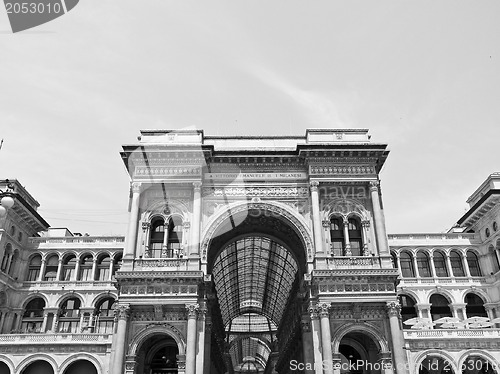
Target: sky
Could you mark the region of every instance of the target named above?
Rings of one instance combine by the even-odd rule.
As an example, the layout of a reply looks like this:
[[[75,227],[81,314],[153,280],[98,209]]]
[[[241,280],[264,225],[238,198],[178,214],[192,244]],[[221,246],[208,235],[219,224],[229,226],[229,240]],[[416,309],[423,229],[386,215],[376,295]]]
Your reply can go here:
[[[122,144],[135,143],[140,129],[203,129],[206,135],[304,135],[306,128],[368,128],[374,142],[387,143],[391,152],[380,176],[388,233],[446,232],[467,210],[466,200],[490,173],[500,171],[498,142],[500,138],[500,2],[484,0],[355,1],[239,0],[218,1],[162,0],[135,1],[82,0],[73,10],[52,22],[13,35],[5,11],[0,8],[0,138],[5,139],[0,152],[0,178],[17,178],[40,203],[39,213],[54,227],[68,227],[71,231],[99,235],[122,235],[126,233],[129,178],[119,154]]]

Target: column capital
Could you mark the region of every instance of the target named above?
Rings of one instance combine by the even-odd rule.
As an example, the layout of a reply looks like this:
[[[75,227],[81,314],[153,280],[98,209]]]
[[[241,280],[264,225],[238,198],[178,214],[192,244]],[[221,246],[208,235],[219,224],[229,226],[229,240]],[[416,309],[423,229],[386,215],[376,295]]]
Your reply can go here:
[[[329,228],[331,223],[330,222],[329,220],[323,220],[322,222],[322,226],[325,228]]]
[[[371,227],[370,226],[370,221],[368,220],[363,220],[362,222],[361,220],[362,227],[367,228]]]
[[[193,182],[193,185],[194,191],[199,192],[201,191],[202,183],[201,181],[197,181]]]
[[[318,308],[315,306],[311,306],[308,308],[308,312],[310,316],[311,320],[317,320],[319,316],[318,315]]]
[[[137,193],[141,193],[142,183],[140,182],[132,182],[131,185],[131,189],[134,194]]]
[[[394,316],[398,317],[399,319],[401,307],[399,301],[391,301],[386,303],[386,307],[387,313],[389,316],[389,317]]]
[[[114,309],[115,319],[120,320],[120,319],[125,320],[126,320],[129,318],[130,314],[130,304],[118,304]]]
[[[145,230],[149,229],[151,227],[151,223],[148,221],[143,221],[142,224],[142,229]]]
[[[318,305],[318,310],[320,318],[329,317],[330,314],[329,313],[331,305],[326,303],[321,303],[323,304]]]
[[[371,181],[369,182],[370,190],[371,191],[378,191],[380,184],[381,183],[377,180],[378,181]]]
[[[310,186],[311,192],[317,192],[319,186],[319,182],[317,181],[310,181]]]
[[[186,308],[188,315],[188,319],[191,318],[196,318],[198,314],[199,308],[200,310],[199,304],[186,304]]]

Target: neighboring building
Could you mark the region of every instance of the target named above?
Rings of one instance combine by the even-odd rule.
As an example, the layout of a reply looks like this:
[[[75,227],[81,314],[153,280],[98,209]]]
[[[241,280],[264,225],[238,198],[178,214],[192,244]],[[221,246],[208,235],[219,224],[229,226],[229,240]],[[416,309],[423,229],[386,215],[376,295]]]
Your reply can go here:
[[[388,155],[387,145],[372,142],[366,129],[308,129],[305,136],[239,137],[204,136],[203,131],[142,131],[138,143],[124,146],[122,157],[131,178],[129,227],[125,237],[96,237],[73,234],[67,229],[52,229],[36,211],[38,204],[18,181],[0,182],[0,188],[15,200],[0,219],[0,374],[123,374],[175,374],[272,373],[357,374],[500,373],[495,364],[500,361],[500,235],[500,174],[494,174],[469,198],[470,209],[448,233],[387,235],[378,174]]]

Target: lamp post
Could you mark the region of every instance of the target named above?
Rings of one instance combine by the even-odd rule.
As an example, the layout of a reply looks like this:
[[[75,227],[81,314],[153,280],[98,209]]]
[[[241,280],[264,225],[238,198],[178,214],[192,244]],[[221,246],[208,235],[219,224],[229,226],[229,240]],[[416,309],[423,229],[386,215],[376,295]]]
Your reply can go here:
[[[15,202],[13,196],[14,196],[14,192],[13,191],[14,187],[12,183],[7,179],[4,182],[6,183],[6,187],[5,191],[0,190],[0,218],[4,218],[7,214],[7,210],[11,208],[14,204]]]

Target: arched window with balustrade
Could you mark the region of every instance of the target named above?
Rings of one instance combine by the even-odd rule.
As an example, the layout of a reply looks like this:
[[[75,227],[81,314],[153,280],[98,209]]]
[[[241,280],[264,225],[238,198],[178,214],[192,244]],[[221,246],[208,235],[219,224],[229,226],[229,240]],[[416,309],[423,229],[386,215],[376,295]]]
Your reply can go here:
[[[92,277],[93,260],[93,256],[89,254],[87,254],[82,256],[80,260],[80,264],[79,275],[78,280],[83,281],[88,281],[93,280]]]
[[[43,280],[46,281],[55,281],[57,277],[57,273],[59,265],[59,259],[58,255],[53,254],[55,255],[51,255],[47,258]]]
[[[335,256],[343,256],[345,247],[345,242],[343,226],[343,222],[341,218],[337,217],[332,217],[330,220],[330,235],[332,255]]]
[[[482,275],[479,263],[477,256],[473,251],[469,250],[468,250],[466,254],[467,261],[471,277],[472,276],[480,276]]]
[[[111,263],[111,259],[109,255],[105,254],[100,256],[99,257],[97,263],[96,275],[95,280],[102,281],[109,281],[110,279]]]
[[[46,304],[43,298],[38,297],[29,301],[26,306],[22,315],[21,328],[21,333],[38,333],[42,332],[42,328],[44,311]]]
[[[162,253],[162,248],[164,243],[165,231],[165,224],[163,218],[156,218],[152,220],[151,226],[149,244],[149,257],[154,258],[160,258]]]
[[[474,317],[488,317],[487,311],[484,306],[484,302],[482,298],[476,294],[471,292],[466,294],[464,300],[466,304],[466,312],[467,318]]]
[[[94,319],[95,332],[101,334],[113,334],[114,313],[114,309],[115,299],[110,297],[99,301],[96,306]]]
[[[462,256],[456,251],[451,251],[450,254],[450,261],[452,269],[453,276],[458,277],[463,277],[465,276],[464,265],[463,267]]]
[[[401,315],[404,329],[408,329],[412,327],[403,323],[403,322],[416,317],[418,316],[418,315],[416,307],[416,303],[415,301],[411,296],[407,295],[401,295],[399,296],[399,300],[401,307]]]
[[[40,275],[42,259],[40,255],[37,254],[32,257],[29,262],[28,271],[26,278],[26,282],[27,281],[33,282],[38,280]]]
[[[80,312],[81,302],[79,298],[75,297],[71,297],[62,302],[60,309],[60,313],[58,325],[58,332],[63,333],[80,333],[79,328]]]
[[[421,278],[422,277],[430,277],[432,276],[430,268],[429,257],[425,252],[421,251],[420,250],[417,254],[417,260],[418,272]]]
[[[352,217],[348,219],[348,232],[349,240],[351,251],[352,256],[362,256],[363,243],[362,240],[362,228],[361,223],[357,217]]]
[[[433,256],[435,271],[437,277],[449,277],[446,261],[444,254],[439,251],[434,251]]]
[[[174,215],[169,219],[168,232],[167,257],[170,258],[176,258],[180,257],[182,247],[183,231],[183,222],[181,217]]]
[[[63,260],[63,269],[62,278],[61,280],[65,281],[69,281],[74,280],[76,266],[77,260],[75,255],[74,254],[70,254],[66,256],[65,256]]]
[[[440,294],[433,294],[430,298],[430,302],[431,306],[430,308],[432,319],[433,321],[439,319],[443,317],[452,317],[452,313],[449,305],[450,303],[448,299],[444,296]]]
[[[412,257],[410,253],[404,251],[400,253],[400,257],[401,273],[403,277],[415,277],[415,272]]]

